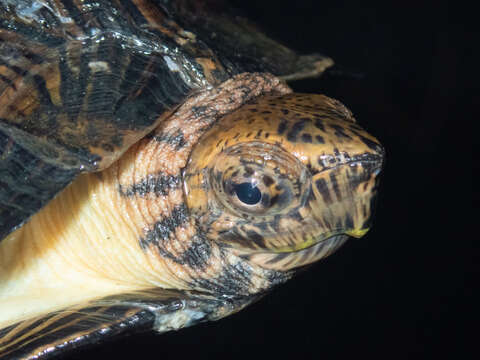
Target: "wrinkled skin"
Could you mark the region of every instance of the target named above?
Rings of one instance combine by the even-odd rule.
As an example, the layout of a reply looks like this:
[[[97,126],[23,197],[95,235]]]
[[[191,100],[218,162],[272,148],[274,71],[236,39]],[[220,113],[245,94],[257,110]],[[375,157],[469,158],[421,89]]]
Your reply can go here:
[[[82,176],[23,227],[10,235],[0,246],[3,294],[15,294],[22,301],[14,302],[3,295],[4,323],[104,296],[155,287],[200,291],[204,293],[249,297],[263,292],[292,276],[291,270],[329,255],[345,241],[348,235],[358,237],[368,231],[383,151],[377,141],[358,126],[348,110],[339,102],[320,95],[291,94],[287,88],[271,76],[246,74],[234,78],[219,87],[188,101],[150,135],[130,148],[121,159],[102,172]],[[53,301],[54,294],[60,288],[68,295]],[[244,92],[248,87],[251,100],[233,96]],[[45,298],[44,303],[32,306],[32,298]],[[249,191],[257,195],[253,202],[245,199]],[[259,97],[255,95],[266,91],[271,95]],[[242,183],[247,192],[238,190]]]
[[[280,80],[317,75],[332,63],[321,56],[300,57],[242,22],[211,13],[198,2],[185,1],[156,3],[146,2],[126,12],[102,1],[77,4],[57,1],[33,10],[31,2],[1,1],[0,42],[0,162],[5,188],[0,194],[2,240],[0,250],[0,356],[30,358],[53,354],[129,330],[152,329],[161,332],[227,316],[251,303],[278,284],[290,279],[296,269],[330,255],[351,236],[360,237],[369,230],[384,153],[380,143],[357,124],[349,110],[337,101],[321,95],[295,94]],[[231,41],[240,30],[241,34],[232,57]],[[193,14],[205,11],[205,25]],[[218,42],[208,38],[214,26]],[[260,59],[251,61],[251,45]],[[54,17],[59,26],[49,26]]]

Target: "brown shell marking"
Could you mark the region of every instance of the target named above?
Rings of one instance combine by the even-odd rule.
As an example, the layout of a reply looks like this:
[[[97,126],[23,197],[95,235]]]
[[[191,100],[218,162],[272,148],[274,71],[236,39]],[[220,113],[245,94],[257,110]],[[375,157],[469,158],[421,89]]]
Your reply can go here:
[[[131,145],[143,137],[161,122],[164,112],[169,111],[193,91],[221,83],[229,76],[212,50],[197,40],[195,35],[185,30],[157,4],[150,1],[126,1],[113,4],[102,2],[93,3],[54,1],[42,10],[50,15],[44,19],[37,9],[30,14],[14,8],[1,11],[0,19],[0,129],[17,128],[28,137],[23,143],[35,148],[36,152],[42,153],[43,143],[54,144],[58,153],[70,153],[69,160],[64,166],[93,170],[105,168],[115,161]],[[44,26],[48,21],[56,22],[56,26]],[[53,157],[50,162],[58,161],[59,157]],[[145,97],[156,99],[153,103]]]

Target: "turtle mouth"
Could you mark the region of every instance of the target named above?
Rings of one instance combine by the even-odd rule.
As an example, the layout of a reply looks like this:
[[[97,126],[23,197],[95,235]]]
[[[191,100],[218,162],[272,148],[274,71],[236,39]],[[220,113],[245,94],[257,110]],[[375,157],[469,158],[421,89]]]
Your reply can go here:
[[[307,265],[315,262],[321,259],[331,255],[344,245],[349,238],[349,236],[343,233],[332,235],[326,238],[324,238],[312,246],[296,252],[294,258],[297,262],[296,261],[295,267]]]
[[[301,255],[309,253],[313,255],[317,255],[317,259],[320,258],[325,257],[331,254],[341,247],[350,237],[344,233],[338,233],[322,239],[312,246],[299,251],[296,253]]]
[[[285,271],[305,266],[313,263],[332,254],[345,244],[349,237],[349,236],[343,233],[329,236],[330,237],[321,236],[322,240],[308,247],[299,250],[286,252],[277,252],[265,251],[252,253],[247,251],[242,253],[240,250],[241,256],[267,269],[271,269]]]
[[[276,253],[296,253],[321,245],[321,244],[329,241],[334,238],[343,237],[348,238],[349,236],[358,237],[356,234],[359,230],[353,230],[347,231],[343,229],[338,231],[331,231],[324,233],[314,235],[306,234],[303,235],[303,241],[297,243],[293,245],[282,246],[271,250]],[[366,233],[367,229],[364,233]]]

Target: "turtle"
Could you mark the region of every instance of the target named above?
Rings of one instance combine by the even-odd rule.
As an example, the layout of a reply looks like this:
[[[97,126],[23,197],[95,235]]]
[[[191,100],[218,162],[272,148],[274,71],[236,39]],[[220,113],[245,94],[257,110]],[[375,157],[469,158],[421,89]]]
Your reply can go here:
[[[323,95],[294,93],[285,81],[318,76],[334,64],[331,58],[319,54],[301,55],[269,38],[259,28],[218,0],[0,0],[0,358],[5,359],[47,359],[77,348],[135,332],[154,331],[160,333],[223,318],[248,306],[311,264],[333,253],[350,237],[361,237],[370,229],[385,152],[378,140],[360,127],[350,110],[338,101]]]

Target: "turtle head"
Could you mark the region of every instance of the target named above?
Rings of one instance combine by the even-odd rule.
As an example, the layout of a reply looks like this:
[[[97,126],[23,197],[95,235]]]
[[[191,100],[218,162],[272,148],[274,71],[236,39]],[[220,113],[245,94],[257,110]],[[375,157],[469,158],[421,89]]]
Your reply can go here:
[[[358,126],[350,112],[340,102],[321,95],[298,94],[259,98],[224,117],[205,133],[195,146],[184,174],[187,203],[200,226],[211,240],[218,241],[231,248],[239,255],[267,268],[286,270],[308,264],[332,253],[350,236],[361,237],[369,230],[376,195],[378,176],[383,163],[384,151],[378,141]]]

